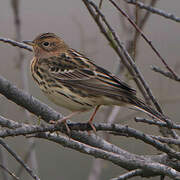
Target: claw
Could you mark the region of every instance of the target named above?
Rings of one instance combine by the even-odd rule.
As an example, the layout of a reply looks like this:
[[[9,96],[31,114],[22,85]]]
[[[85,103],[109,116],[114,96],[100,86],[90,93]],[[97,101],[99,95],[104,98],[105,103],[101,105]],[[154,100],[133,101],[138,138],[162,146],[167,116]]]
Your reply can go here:
[[[66,120],[77,114],[81,112],[82,111],[76,111],[72,113],[67,116],[63,117],[63,118],[56,121],[50,120],[52,121],[48,121],[52,124],[59,124],[64,123],[64,124],[66,128],[66,132],[67,130],[68,135],[70,135],[71,131],[69,127],[66,122]]]
[[[69,136],[71,131],[70,129],[66,122],[67,119],[63,118],[57,121],[52,121],[54,120],[49,121],[51,125],[52,124],[59,124],[64,123],[64,124],[66,128],[66,130]]]

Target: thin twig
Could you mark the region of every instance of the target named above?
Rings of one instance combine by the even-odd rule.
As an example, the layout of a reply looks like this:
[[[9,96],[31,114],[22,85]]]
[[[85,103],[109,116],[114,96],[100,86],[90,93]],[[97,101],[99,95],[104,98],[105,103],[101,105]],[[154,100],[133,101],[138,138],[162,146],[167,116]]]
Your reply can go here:
[[[28,165],[24,163],[22,159],[9,147],[1,138],[0,140],[0,144],[13,156],[16,160],[18,162],[22,165],[32,178],[36,180],[40,180],[40,179],[32,170]]]
[[[168,126],[169,128],[176,129],[180,129],[180,125],[173,123],[172,122],[171,127],[167,125],[167,123],[158,121],[151,120],[143,118],[137,117],[135,119],[136,122],[141,122],[146,123],[152,125],[157,125],[161,127],[167,127]]]
[[[170,144],[180,145],[180,139],[176,139],[164,137],[151,135],[151,137],[157,140],[158,140],[163,143]]]
[[[139,1],[135,0],[124,0],[128,3],[133,4],[138,6],[139,8],[144,9],[145,9],[150,12],[161,16],[174,21],[176,22],[180,22],[180,18],[175,16],[174,14],[170,13],[168,13],[160,9],[158,9],[148,5],[146,5],[143,3]]]
[[[171,73],[172,72],[166,72],[159,68],[160,67],[152,66],[152,70],[163,75],[164,75],[164,76],[176,81],[180,81],[180,76],[178,76],[174,77]]]
[[[141,176],[143,174],[143,170],[141,169],[138,169],[131,171],[119,176],[119,177],[111,179],[112,180],[126,180],[136,176]]]
[[[8,169],[1,164],[0,163],[0,168],[4,170],[6,172],[11,176],[14,178],[12,179],[19,180],[21,179],[18,177]]]
[[[2,42],[10,44],[10,45],[25,49],[32,52],[32,47],[29,46],[23,43],[15,41],[15,40],[10,39],[2,37],[0,37],[0,41],[2,41]]]

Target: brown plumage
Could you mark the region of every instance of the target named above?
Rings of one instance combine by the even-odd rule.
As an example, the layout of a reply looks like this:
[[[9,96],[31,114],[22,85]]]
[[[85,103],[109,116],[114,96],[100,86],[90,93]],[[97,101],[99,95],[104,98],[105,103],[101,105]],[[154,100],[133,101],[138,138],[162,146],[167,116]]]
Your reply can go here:
[[[161,119],[163,116],[152,108],[145,104],[143,101],[136,97],[136,91],[117,77],[108,71],[101,67],[97,66],[94,62],[78,52],[73,49],[69,48],[67,44],[60,38],[53,33],[44,33],[36,37],[32,42],[26,41],[26,43],[33,46],[34,53],[34,57],[31,63],[31,69],[32,75],[34,79],[42,90],[53,102],[74,112],[81,112],[89,110],[96,107],[95,113],[92,116],[89,122],[93,129],[95,130],[92,125],[92,121],[96,112],[100,105],[108,105],[129,106],[133,106],[159,119]],[[71,115],[66,117],[71,117]],[[64,121],[68,118],[65,118]]]

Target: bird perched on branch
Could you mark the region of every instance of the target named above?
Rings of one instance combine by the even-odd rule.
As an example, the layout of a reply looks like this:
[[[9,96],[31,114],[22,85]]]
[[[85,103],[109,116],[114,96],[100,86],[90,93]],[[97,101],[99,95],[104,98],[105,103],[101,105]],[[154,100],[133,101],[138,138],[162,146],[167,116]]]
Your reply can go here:
[[[56,104],[72,111],[72,113],[64,118],[56,122],[64,122],[69,132],[69,129],[66,123],[67,119],[78,113],[87,111],[95,108],[95,110],[88,122],[95,132],[95,128],[92,123],[92,122],[97,111],[101,105],[133,106],[145,112],[158,119],[160,119],[164,116],[146,104],[136,96],[136,91],[129,86],[120,79],[108,71],[101,67],[97,65],[91,60],[86,57],[82,54],[71,48],[59,37],[53,33],[44,33],[39,35],[32,41],[25,41],[23,42],[33,47],[34,57],[31,62],[31,72],[34,79],[37,83],[46,96]]]

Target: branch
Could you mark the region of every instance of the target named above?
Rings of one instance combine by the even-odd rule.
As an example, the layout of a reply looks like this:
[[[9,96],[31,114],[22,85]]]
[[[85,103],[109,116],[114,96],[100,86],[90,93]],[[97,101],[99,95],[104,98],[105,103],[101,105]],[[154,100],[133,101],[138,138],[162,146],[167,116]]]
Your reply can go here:
[[[151,6],[146,5],[139,1],[135,0],[126,0],[127,3],[137,5],[139,8],[144,9],[153,13],[161,16],[174,21],[176,22],[180,22],[180,18],[178,17],[177,17],[171,13],[167,13],[164,11],[160,9],[155,8]]]
[[[18,42],[7,38],[0,37],[0,41],[10,44],[10,45],[25,49],[32,52],[32,47],[29,46],[23,43]]]
[[[170,144],[180,145],[180,139],[176,139],[164,137],[151,135],[151,137],[155,139],[160,141],[161,142],[165,143]]]
[[[180,125],[173,123],[169,126],[166,124],[168,123],[157,121],[151,120],[143,118],[137,117],[135,119],[136,122],[141,122],[146,123],[152,125],[157,125],[161,127],[167,127],[174,129],[178,129],[179,130],[180,129]]]
[[[143,173],[142,169],[137,169],[132,171],[131,171],[120,176],[116,178],[110,179],[113,180],[126,180],[136,176],[141,176]]]
[[[110,152],[105,151],[98,148],[95,148],[85,144],[63,136],[59,136],[47,133],[38,133],[40,134],[36,134],[35,137],[41,138],[55,142],[62,145],[62,146],[72,148],[82,153],[83,153],[94,156],[97,158],[108,160],[117,165],[123,167],[135,168],[135,166],[143,170],[144,171],[150,172],[157,175],[157,174],[162,175],[168,176],[174,179],[180,180],[180,173],[174,169],[171,168],[167,166],[157,163],[148,161],[148,162],[143,160],[143,159],[128,159],[121,155]]]
[[[180,76],[176,76],[175,78],[174,74],[173,76],[171,72],[166,72],[162,70],[158,67],[154,66],[152,66],[152,70],[165,76],[165,77],[169,77],[168,78],[176,81],[180,81]]]
[[[109,131],[113,134],[119,135],[126,134],[129,136],[127,137],[133,137],[137,139],[141,140],[146,143],[151,145],[156,148],[156,149],[166,153],[170,156],[180,160],[180,154],[175,151],[171,148],[156,140],[152,137],[139,131],[129,127],[115,124],[110,124],[100,123],[98,124],[94,124],[95,127],[97,131]],[[8,130],[1,130],[0,133],[0,137],[4,138],[10,136],[15,136],[31,134],[41,132],[46,132],[48,131],[53,132],[58,131],[65,132],[65,125],[63,129],[63,127],[57,124],[55,125],[47,125],[39,126],[31,125],[33,126],[25,125],[23,127],[17,128],[14,130],[6,129]],[[86,123],[69,123],[68,125],[71,130],[78,130],[85,131],[90,130],[90,126]],[[74,135],[73,137],[74,132],[71,132],[71,136],[73,139]],[[1,119],[3,119],[3,117],[0,118]]]
[[[0,168],[2,169],[6,172],[16,180],[20,180],[19,177],[18,177],[8,169],[2,165],[0,163]]]

